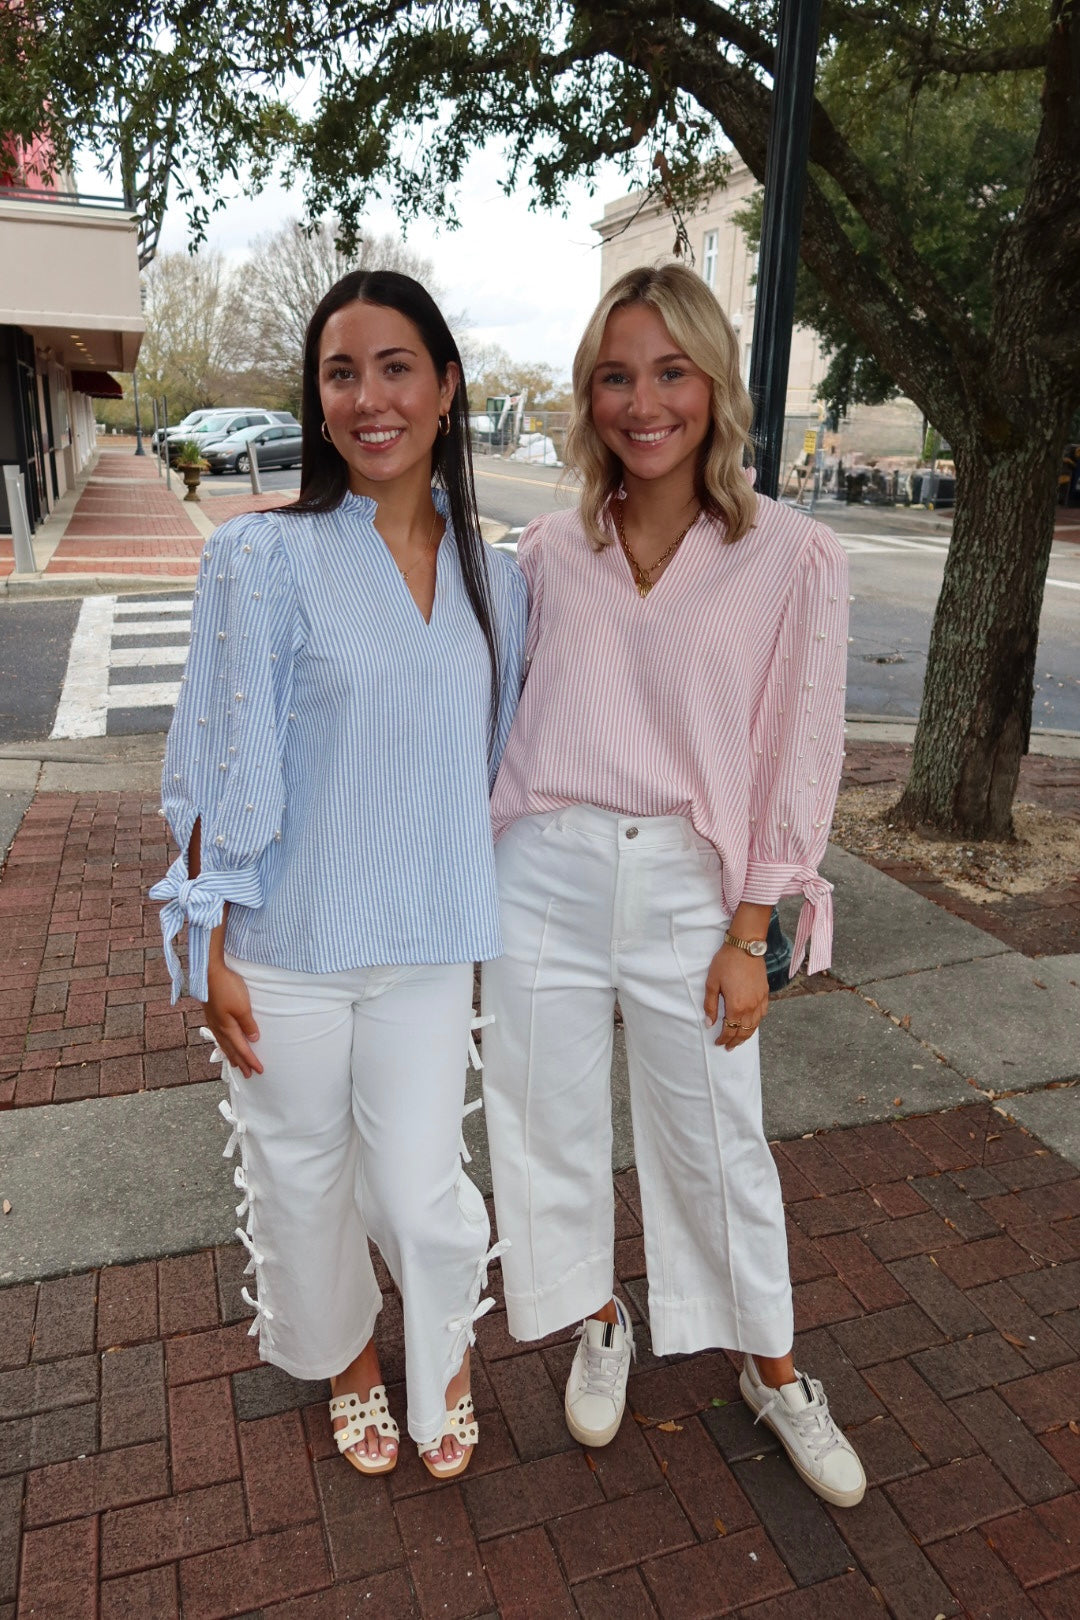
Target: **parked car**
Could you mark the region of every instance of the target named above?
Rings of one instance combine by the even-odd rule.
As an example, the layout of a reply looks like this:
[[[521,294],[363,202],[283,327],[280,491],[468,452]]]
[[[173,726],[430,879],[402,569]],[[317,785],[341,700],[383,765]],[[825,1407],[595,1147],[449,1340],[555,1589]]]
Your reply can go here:
[[[220,407],[196,409],[189,413],[177,424],[169,428],[167,436],[170,441],[188,436],[189,431],[196,425],[210,416],[219,414]],[[159,427],[151,433],[151,446],[156,450],[160,443],[164,429]]]
[[[302,453],[301,429],[298,422],[269,426],[248,426],[204,448],[203,457],[213,474],[222,474],[228,471],[248,473],[251,463],[249,446],[254,443],[260,468],[287,468],[300,464]]]
[[[245,428],[273,427],[281,424],[294,426],[299,432],[299,424],[288,412],[272,412],[264,410],[235,410],[217,411],[196,424],[193,428],[185,428],[177,437],[171,429],[168,438],[170,460],[175,460],[175,450],[181,440],[195,438],[204,452],[209,446]]]

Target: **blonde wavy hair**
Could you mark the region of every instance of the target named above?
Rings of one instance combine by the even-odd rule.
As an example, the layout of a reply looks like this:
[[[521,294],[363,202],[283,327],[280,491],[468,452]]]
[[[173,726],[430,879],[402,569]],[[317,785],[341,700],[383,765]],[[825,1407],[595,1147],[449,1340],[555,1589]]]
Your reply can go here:
[[[703,510],[725,524],[725,543],[737,542],[755,522],[757,499],[743,468],[751,447],[752,404],[740,376],[738,338],[715,297],[698,274],[678,263],[639,268],[627,272],[603,295],[584,332],[573,362],[573,410],[564,453],[565,464],[583,480],[579,511],[588,538],[597,550],[614,540],[606,519],[622,478],[622,462],[601,440],[593,421],[591,406],[592,382],[608,320],[613,311],[639,302],[657,311],[675,343],[711,381],[711,429],[703,444],[697,476],[697,494]]]

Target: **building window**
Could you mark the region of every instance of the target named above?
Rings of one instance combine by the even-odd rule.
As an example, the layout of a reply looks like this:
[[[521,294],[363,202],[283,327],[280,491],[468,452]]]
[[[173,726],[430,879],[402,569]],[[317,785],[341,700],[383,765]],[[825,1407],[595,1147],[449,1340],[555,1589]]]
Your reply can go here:
[[[705,282],[710,288],[715,289],[718,249],[718,233],[715,229],[704,234],[702,275]]]

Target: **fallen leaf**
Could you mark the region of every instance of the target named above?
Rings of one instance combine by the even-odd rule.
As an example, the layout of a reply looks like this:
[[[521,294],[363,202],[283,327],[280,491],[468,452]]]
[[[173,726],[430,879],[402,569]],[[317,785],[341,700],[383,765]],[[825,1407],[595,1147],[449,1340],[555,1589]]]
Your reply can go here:
[[[1068,1424],[1069,1430],[1076,1435],[1080,1435],[1080,1425],[1074,1420],[1070,1420]]]
[[[657,1426],[660,1431],[666,1433],[671,1433],[682,1432],[683,1426],[671,1420],[667,1420],[663,1422],[660,1422]]]
[[[900,1027],[906,1030],[911,1028],[911,1014],[905,1014],[899,1021]]]
[[[714,1525],[719,1535],[726,1536],[727,1533],[726,1528],[722,1520],[717,1517],[714,1521]]]
[[[855,1102],[861,1104],[866,1103],[867,1099],[865,1094],[861,1094],[855,1098]]]
[[[662,1475],[667,1476],[669,1465],[667,1459],[662,1459],[660,1464]]]
[[[1033,979],[1032,981],[1035,986],[1041,989],[1046,989],[1046,984],[1038,979]]]
[[[584,1454],[586,1464],[590,1471],[597,1472],[598,1465],[590,1453],[587,1450]]]
[[[2,1203],[2,1208],[4,1215],[10,1214],[12,1210],[12,1205],[10,1201],[5,1198]]]
[[[713,1397],[710,1402],[710,1405],[715,1408],[724,1407],[729,1403],[725,1399],[718,1397]]]
[[[646,1416],[636,1411],[632,1411],[633,1420],[640,1425],[647,1428],[656,1426],[657,1420]]]
[[[903,1101],[902,1097],[897,1096],[893,1100],[892,1106],[896,1107],[901,1106]]]
[[[1001,1139],[1002,1133],[988,1133],[985,1140],[988,1142],[996,1141]]]
[[[1025,1341],[1022,1339],[1003,1330],[1000,1330],[1003,1338],[1012,1345],[1020,1349],[1025,1348]]]

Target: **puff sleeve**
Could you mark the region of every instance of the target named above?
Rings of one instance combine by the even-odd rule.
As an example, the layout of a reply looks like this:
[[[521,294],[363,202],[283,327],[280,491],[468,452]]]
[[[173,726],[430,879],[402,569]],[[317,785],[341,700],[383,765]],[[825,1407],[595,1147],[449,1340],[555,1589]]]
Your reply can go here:
[[[795,975],[810,945],[809,973],[824,970],[832,959],[832,886],[816,872],[826,847],[842,767],[848,618],[848,560],[836,537],[823,525],[815,525],[789,587],[751,736],[752,762],[749,858],[742,898],[748,902],[773,905],[783,895],[801,892],[805,897],[797,928],[790,973]]]
[[[547,517],[543,515],[529,522],[523,531],[518,546],[518,561],[526,583],[528,596],[528,622],[524,654],[526,675],[536,651],[539,639],[543,597],[543,567],[542,536]]]
[[[517,564],[503,553],[492,552],[490,558],[490,576],[499,655],[500,692],[494,740],[489,762],[489,790],[493,787],[519,701],[524,673],[525,640],[528,617],[528,595],[525,577]]]
[[[191,645],[164,757],[162,807],[181,852],[164,879],[150,890],[151,898],[164,901],[161,924],[174,1001],[182,994],[182,973],[175,946],[176,936],[187,922],[190,994],[205,1001],[210,933],[221,922],[225,901],[255,908],[263,903],[265,854],[280,837],[284,804],[282,749],[289,718],[293,657],[298,643],[296,595],[277,525],[264,514],[249,514],[224,524],[204,547],[193,607]],[[196,820],[201,822],[201,872],[189,877],[187,854]]]

